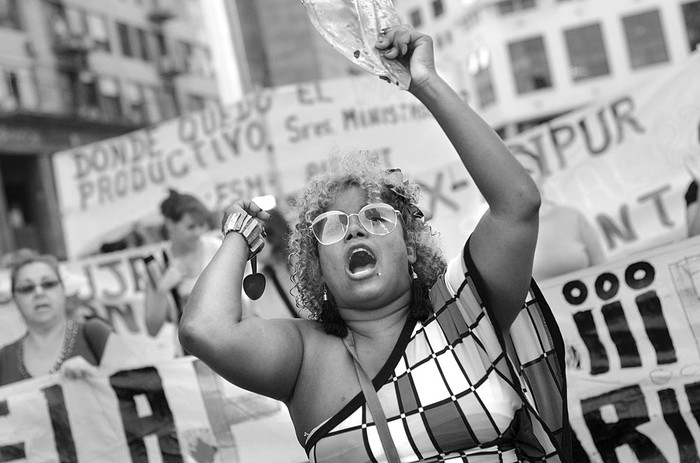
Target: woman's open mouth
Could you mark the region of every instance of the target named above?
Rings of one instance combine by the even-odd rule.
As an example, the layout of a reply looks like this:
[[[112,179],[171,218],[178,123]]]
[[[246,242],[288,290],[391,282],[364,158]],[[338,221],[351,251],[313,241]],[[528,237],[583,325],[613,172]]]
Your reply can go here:
[[[347,268],[350,274],[355,276],[362,275],[373,270],[376,266],[376,258],[372,252],[368,249],[363,247],[360,247],[353,250],[348,260],[348,264]]]

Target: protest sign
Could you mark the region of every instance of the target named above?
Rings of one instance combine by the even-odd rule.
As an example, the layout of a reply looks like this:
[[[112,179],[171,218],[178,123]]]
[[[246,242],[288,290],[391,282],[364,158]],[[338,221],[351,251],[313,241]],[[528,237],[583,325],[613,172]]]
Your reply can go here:
[[[279,402],[238,389],[223,381],[197,359],[187,357],[112,373],[87,380],[60,380],[57,374],[25,381],[0,388],[0,456],[2,461],[34,461],[62,463],[98,462],[105,463],[187,462],[202,463],[240,463],[264,461],[299,463],[307,460],[302,448],[297,442],[285,407]],[[262,425],[265,433],[258,433]]]
[[[554,202],[569,205],[581,210],[598,231],[608,257],[621,256],[686,237],[684,195],[691,181],[690,168],[700,157],[700,55],[696,53],[681,65],[669,69],[663,76],[640,83],[623,92],[614,94],[506,141],[512,153],[532,156],[538,162],[545,177],[544,197]]]
[[[700,438],[700,303],[700,238],[694,238],[616,260],[608,264],[593,267],[543,282],[541,288],[559,323],[567,349],[567,369],[570,420],[576,435],[578,461],[611,462],[698,461]]]
[[[376,151],[387,166],[401,166],[406,172],[417,172],[425,168],[428,157],[432,166],[455,159],[454,150],[428,111],[407,92],[402,92],[375,77],[361,77],[307,83],[259,91],[239,104],[224,109],[214,106],[126,135],[57,153],[53,157],[62,220],[69,259],[74,259],[96,251],[100,243],[126,235],[137,221],[151,221],[158,217],[157,204],[166,196],[166,188],[171,187],[195,194],[212,210],[221,210],[237,199],[269,194],[284,196],[296,192],[308,177],[327,168],[328,154],[351,148]]]
[[[365,76],[300,84],[261,91],[229,108],[211,107],[144,130],[55,154],[54,161],[64,230],[70,258],[96,251],[98,244],[117,232],[126,233],[135,221],[158,216],[156,207],[169,185],[199,195],[212,210],[220,210],[238,198],[270,194],[285,196],[297,192],[307,178],[328,168],[328,154],[356,149],[376,152],[387,167],[399,167],[426,186],[426,202],[436,206],[435,219],[447,219],[448,228],[469,232],[485,206],[447,139],[425,107],[408,94],[374,77]],[[699,165],[700,139],[700,85],[696,77],[700,71],[700,55],[696,55],[652,81],[643,82],[506,141],[513,154],[528,154],[537,160],[547,180],[542,190],[546,199],[578,208],[594,224],[609,258],[679,239],[685,234],[683,196],[690,181],[689,166]],[[454,218],[468,216],[461,224],[454,224]]]
[[[700,236],[636,254],[542,282],[541,288],[559,323],[567,350],[567,370],[570,419],[575,435],[577,461],[606,462],[697,461],[700,441],[700,244]],[[55,376],[34,379],[0,388],[0,454],[8,461],[18,460],[37,461],[193,461],[197,462],[306,461],[285,408],[280,403],[240,390],[221,380],[200,362],[189,357],[133,367],[88,381],[61,381]],[[112,355],[108,365],[131,361]]]
[[[158,203],[167,196],[167,187],[194,194],[210,206],[230,203],[238,194],[251,197],[271,191],[268,164],[265,158],[270,148],[269,136],[263,116],[270,106],[263,94],[254,94],[238,104],[228,107],[211,106],[160,124],[124,135],[57,153],[53,157],[58,194],[68,257],[73,258],[95,252],[103,241],[119,237],[131,230],[135,221],[152,221],[159,216]]]

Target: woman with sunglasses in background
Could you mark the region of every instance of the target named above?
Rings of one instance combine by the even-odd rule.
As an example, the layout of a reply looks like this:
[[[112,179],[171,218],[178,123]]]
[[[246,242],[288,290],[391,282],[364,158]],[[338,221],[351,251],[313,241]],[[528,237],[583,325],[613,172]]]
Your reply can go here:
[[[17,341],[3,347],[0,351],[0,386],[42,375],[59,372],[67,378],[76,379],[92,376],[100,362],[108,339],[112,332],[111,327],[101,319],[93,318],[81,323],[68,319],[66,311],[66,295],[56,259],[48,255],[32,255],[14,263],[11,275],[11,290],[14,301],[27,325],[27,333]]]
[[[490,127],[473,112],[435,71],[431,38],[404,26],[387,30],[376,45],[386,58],[400,60],[411,72],[410,92],[429,109],[444,131],[490,206],[465,244],[464,253],[446,262],[437,246],[436,237],[418,209],[419,187],[396,169],[386,170],[367,154],[350,155],[324,175],[311,181],[297,200],[298,218],[290,242],[298,307],[310,313],[310,320],[242,318],[240,293],[245,264],[264,245],[260,220],[269,218],[254,202],[240,201],[233,205],[223,227],[225,241],[194,287],[179,328],[182,345],[235,385],[286,402],[299,440],[312,462],[368,462],[467,461],[472,462],[571,461],[562,340],[555,322],[531,276],[538,225],[539,191],[532,180]]]

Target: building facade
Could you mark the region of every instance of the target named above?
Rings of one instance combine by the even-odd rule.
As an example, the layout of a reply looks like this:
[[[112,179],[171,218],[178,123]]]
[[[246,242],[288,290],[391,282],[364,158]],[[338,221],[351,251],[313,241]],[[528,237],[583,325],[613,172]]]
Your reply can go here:
[[[202,107],[218,100],[217,88],[204,31],[199,0],[0,0],[0,255],[24,246],[64,257],[65,253],[51,157],[57,151],[122,134]]]
[[[330,46],[320,34],[316,31],[299,1],[261,0],[223,0],[226,6],[233,41],[237,43],[236,52],[244,90],[249,91],[256,88],[265,88],[359,74],[364,72]]]
[[[489,123],[503,136],[509,136],[586,104],[596,98],[628,87],[635,82],[653,78],[670,67],[684,62],[700,43],[700,0],[395,0],[396,7],[405,21],[435,37],[438,62],[442,61],[446,76],[464,86],[470,95],[470,102]]]

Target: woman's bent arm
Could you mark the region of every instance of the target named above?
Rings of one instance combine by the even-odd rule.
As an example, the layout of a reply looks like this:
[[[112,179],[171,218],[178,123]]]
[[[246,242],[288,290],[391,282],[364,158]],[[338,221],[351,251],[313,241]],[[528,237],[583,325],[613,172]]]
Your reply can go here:
[[[180,341],[185,349],[202,360],[218,373],[231,382],[246,389],[281,400],[287,400],[291,397],[301,363],[302,351],[301,335],[292,320],[264,320],[256,318],[242,319],[241,283],[248,254],[248,247],[242,235],[234,232],[227,235],[217,253],[198,279],[188,300],[179,327]]]

